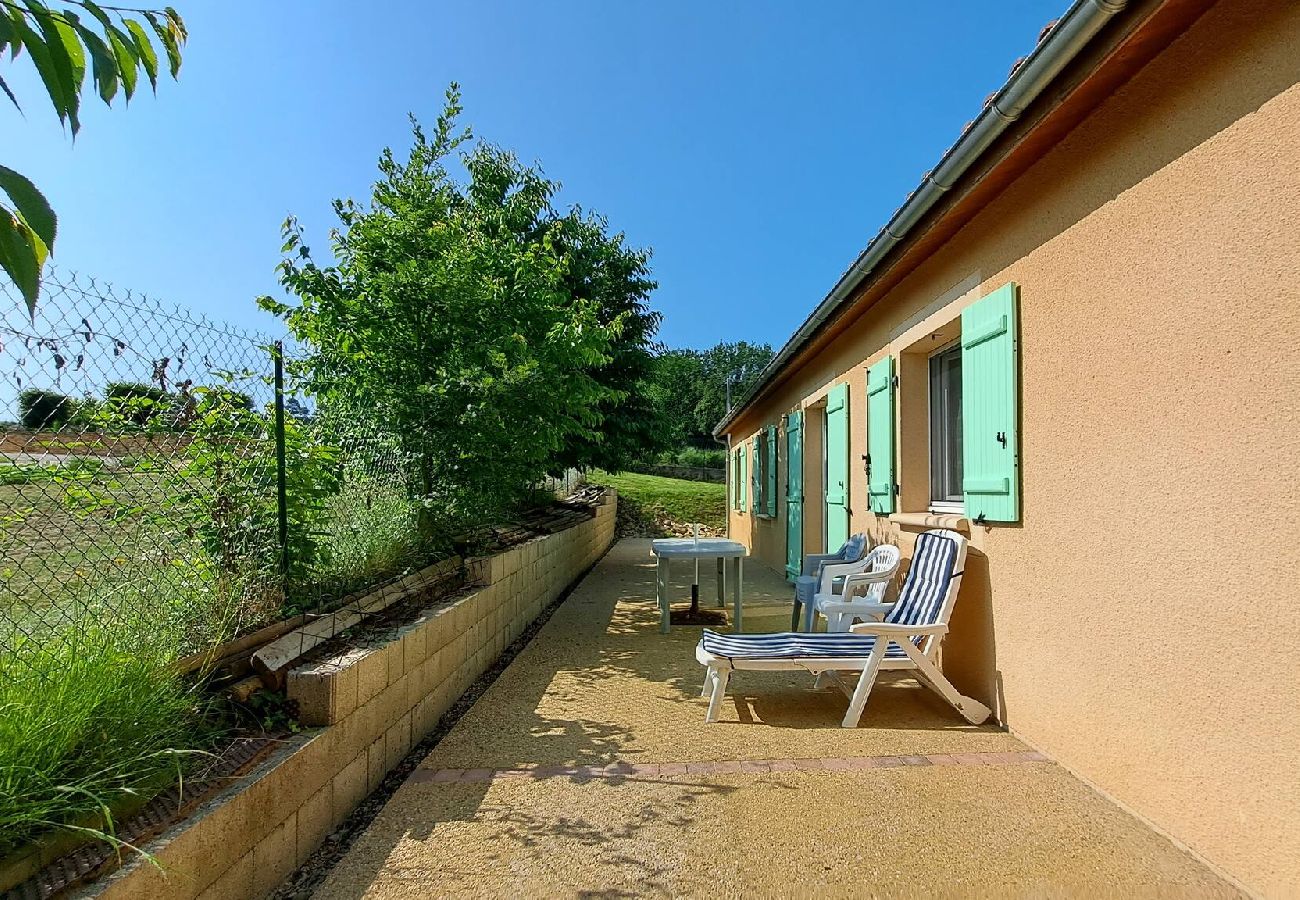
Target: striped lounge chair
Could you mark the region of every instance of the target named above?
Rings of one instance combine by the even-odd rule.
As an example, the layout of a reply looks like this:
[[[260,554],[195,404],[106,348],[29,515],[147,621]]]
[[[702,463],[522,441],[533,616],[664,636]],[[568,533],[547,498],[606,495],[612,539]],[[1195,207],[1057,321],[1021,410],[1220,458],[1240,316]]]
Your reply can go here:
[[[842,727],[856,727],[879,670],[904,670],[945,699],[971,724],[983,723],[992,710],[957,691],[935,664],[960,585],[967,549],[965,536],[950,530],[930,530],[918,536],[914,556],[896,604],[881,604],[884,620],[854,625],[849,633],[720,634],[706,629],[696,651],[697,660],[707,668],[703,696],[711,697],[705,722],[715,722],[732,671],[805,670],[837,684],[851,699]],[[861,672],[856,687],[852,691],[839,679],[839,672]]]

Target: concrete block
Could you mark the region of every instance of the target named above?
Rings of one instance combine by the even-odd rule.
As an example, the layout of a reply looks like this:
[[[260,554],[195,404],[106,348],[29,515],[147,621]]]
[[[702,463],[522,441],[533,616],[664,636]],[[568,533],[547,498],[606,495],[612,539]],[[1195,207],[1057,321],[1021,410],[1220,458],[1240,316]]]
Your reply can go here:
[[[371,649],[356,663],[357,673],[357,708],[363,707],[382,692],[388,683],[388,660],[380,649]]]
[[[412,744],[417,743],[430,733],[437,725],[441,714],[437,706],[437,697],[433,692],[418,701],[411,714],[411,722]]]
[[[452,634],[451,626],[454,607],[449,605],[433,611],[428,622],[425,627],[426,635],[426,656],[432,654],[443,647],[450,641]]]
[[[385,734],[385,772],[392,771],[409,751],[412,745],[411,732],[411,717],[408,711],[392,725]]]
[[[382,649],[387,663],[387,684],[391,685],[396,683],[405,675],[405,662],[404,655],[405,643],[399,639],[388,642]]]
[[[231,867],[224,872],[221,876],[198,895],[198,900],[244,900],[254,895],[254,854],[250,851],[243,856]]]
[[[403,648],[404,669],[408,671],[422,664],[427,657],[427,639],[425,629],[421,626],[425,623],[421,622],[412,625],[402,630],[401,637]]]
[[[276,888],[296,867],[297,816],[296,811],[275,826],[265,839],[260,841],[253,850],[253,889],[250,896],[263,897]]]
[[[330,781],[308,799],[297,812],[296,866],[301,866],[315,849],[323,842],[325,838],[335,827],[333,816],[333,782]]]
[[[377,789],[387,772],[386,740],[382,734],[376,741],[372,742],[367,751],[367,794]]]
[[[404,713],[409,709],[407,702],[407,683],[405,675],[401,680],[385,689],[373,702],[378,705],[379,714],[376,723],[380,732],[385,730]]]
[[[298,702],[300,723],[311,727],[329,725],[340,721],[356,709],[358,696],[358,672],[350,657],[322,663],[289,673],[286,686],[288,699]]]
[[[369,794],[368,771],[368,752],[362,752],[342,769],[332,780],[332,819],[337,826]]]

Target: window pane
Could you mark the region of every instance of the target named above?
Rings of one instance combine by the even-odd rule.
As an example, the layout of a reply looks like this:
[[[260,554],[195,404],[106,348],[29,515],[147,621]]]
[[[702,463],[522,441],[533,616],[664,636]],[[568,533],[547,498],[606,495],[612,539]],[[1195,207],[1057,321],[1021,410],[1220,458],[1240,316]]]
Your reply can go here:
[[[961,348],[957,346],[931,357],[930,366],[931,465],[931,500],[939,502],[959,502],[963,499],[962,488],[961,369]]]

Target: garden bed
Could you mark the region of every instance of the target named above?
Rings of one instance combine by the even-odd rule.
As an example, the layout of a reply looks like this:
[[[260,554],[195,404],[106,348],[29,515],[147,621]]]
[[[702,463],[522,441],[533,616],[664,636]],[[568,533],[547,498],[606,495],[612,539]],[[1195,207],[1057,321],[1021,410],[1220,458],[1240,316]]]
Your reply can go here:
[[[538,522],[569,526],[518,542],[500,552],[467,560],[466,571],[474,585],[447,597],[413,596],[385,612],[384,619],[366,624],[317,649],[289,672],[287,692],[305,720],[329,724],[285,739],[238,781],[202,803],[188,794],[195,811],[144,848],[162,866],[161,870],[138,859],[85,889],[87,895],[110,897],[164,896],[193,897],[209,888],[220,896],[264,896],[300,864],[409,753],[463,694],[561,593],[601,556],[613,540],[616,499],[610,491],[595,508],[543,512]],[[74,855],[64,869],[94,874],[86,861]],[[140,834],[153,834],[144,822]],[[39,892],[15,896],[48,896]]]

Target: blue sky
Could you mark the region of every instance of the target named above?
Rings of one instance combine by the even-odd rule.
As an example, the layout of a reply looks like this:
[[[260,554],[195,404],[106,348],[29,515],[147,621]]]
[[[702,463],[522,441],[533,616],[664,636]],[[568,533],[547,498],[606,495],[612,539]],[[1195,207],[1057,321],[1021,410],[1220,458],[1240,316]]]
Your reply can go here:
[[[84,101],[82,132],[73,145],[58,124],[24,57],[0,67],[25,104],[26,116],[0,109],[4,162],[38,181],[61,216],[55,262],[247,326],[268,330],[276,324],[253,307],[254,296],[274,291],[280,223],[289,212],[299,216],[318,250],[326,248],[332,197],[365,198],[381,148],[409,145],[408,111],[432,123],[450,80],[462,83],[467,122],[477,134],[536,162],[565,186],[560,199],[600,211],[635,244],[653,247],[657,306],[666,316],[660,337],[670,346],[707,346],[721,339],[782,343],[1006,76],[1014,59],[1030,51],[1043,24],[1065,11],[1067,0],[1006,0],[993,5],[935,0],[803,3],[746,2],[422,2],[174,0],[191,32],[180,80],[108,111],[93,95]]]

